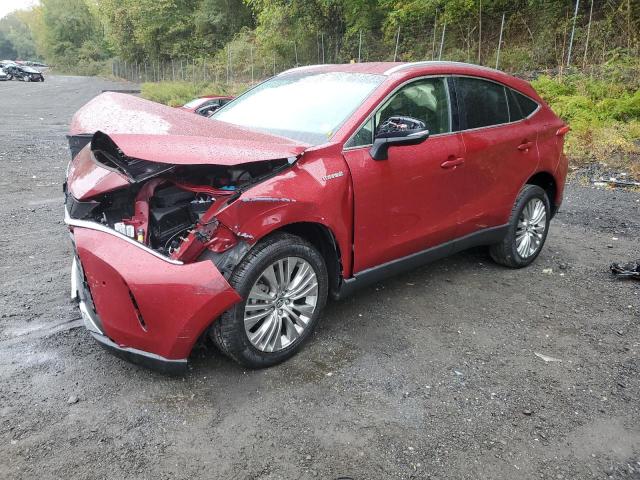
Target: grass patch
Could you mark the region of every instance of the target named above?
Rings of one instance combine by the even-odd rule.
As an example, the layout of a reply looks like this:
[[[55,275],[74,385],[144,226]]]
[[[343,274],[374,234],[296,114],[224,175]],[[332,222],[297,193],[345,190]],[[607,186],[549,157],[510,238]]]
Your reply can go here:
[[[566,150],[572,165],[578,167],[596,163],[613,170],[624,171],[640,179],[640,61],[610,65],[596,73],[586,74],[574,74],[557,77],[541,76],[532,82],[533,86],[557,114],[571,126],[572,130],[566,140]]]
[[[179,81],[174,82],[144,83],[141,86],[141,94],[143,98],[171,106],[180,106],[195,98],[210,95],[231,95],[235,96],[246,90],[249,86],[245,84],[239,84],[227,85],[211,83],[198,83]]]

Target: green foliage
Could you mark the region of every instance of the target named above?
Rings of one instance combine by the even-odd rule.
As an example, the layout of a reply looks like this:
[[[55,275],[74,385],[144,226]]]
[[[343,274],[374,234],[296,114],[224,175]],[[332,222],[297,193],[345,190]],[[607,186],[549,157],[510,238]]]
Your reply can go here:
[[[567,139],[567,151],[574,164],[596,161],[629,169],[636,175],[640,174],[640,98],[639,80],[640,70],[640,61],[627,60],[614,68],[606,68],[596,74],[576,74],[560,77],[541,76],[532,82],[533,86],[557,114],[571,126],[572,130]],[[637,80],[634,82],[621,81],[629,74]]]
[[[32,12],[18,11],[6,16],[0,20],[0,59],[12,59],[16,58],[33,60],[37,58],[36,51],[36,46],[28,22],[32,16]]]
[[[255,67],[267,72],[267,64],[279,66],[278,70],[297,64],[344,62],[360,58],[366,61],[392,60],[395,56],[406,61],[430,59],[436,56],[443,39],[442,59],[469,61],[494,66],[502,16],[505,20],[500,67],[508,71],[519,72],[558,66],[566,62],[568,37],[572,24],[572,3],[565,0],[42,0],[42,6],[32,10],[33,15],[9,26],[9,20],[0,21],[0,51],[8,57],[42,55],[50,62],[70,68],[81,63],[96,63],[114,55],[128,63],[223,57],[228,45],[254,53]],[[594,16],[586,45],[589,2],[580,2],[572,60],[573,65],[603,64],[639,54],[640,3],[623,0],[612,0],[594,3]],[[235,64],[248,71],[251,60],[245,56]]]
[[[237,95],[247,89],[248,85],[240,84],[226,85],[213,83],[171,82],[163,82],[159,83],[143,83],[141,87],[141,97],[171,106],[180,106],[193,99],[208,95]]]
[[[105,30],[110,43],[119,57],[131,61],[142,61],[146,59],[165,60],[172,58],[188,58],[209,56],[223,47],[243,26],[253,26],[253,17],[249,8],[240,0],[103,0],[99,2],[97,11],[105,26]]]
[[[83,0],[41,0],[41,20],[43,29],[41,41],[41,47],[48,61],[63,69],[85,63],[97,62],[106,58],[108,53],[103,37],[101,26],[87,3]]]

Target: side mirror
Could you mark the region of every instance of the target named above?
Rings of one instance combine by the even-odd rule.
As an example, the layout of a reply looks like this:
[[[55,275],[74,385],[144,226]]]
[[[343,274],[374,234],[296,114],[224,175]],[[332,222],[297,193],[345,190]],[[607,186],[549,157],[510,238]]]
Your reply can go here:
[[[411,117],[395,116],[388,119],[380,125],[374,139],[374,142],[370,150],[371,157],[375,160],[386,160],[388,157],[388,148],[392,146],[413,145],[419,144],[426,140],[429,136],[429,131],[426,127],[426,123]]]

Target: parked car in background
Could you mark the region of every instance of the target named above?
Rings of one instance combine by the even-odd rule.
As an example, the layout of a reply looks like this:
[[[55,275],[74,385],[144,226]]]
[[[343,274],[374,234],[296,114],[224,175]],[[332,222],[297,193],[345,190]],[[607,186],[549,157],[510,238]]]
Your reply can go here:
[[[2,67],[0,67],[0,81],[6,81],[11,79],[11,77],[4,71]]]
[[[217,110],[235,98],[231,96],[206,96],[192,100],[179,108],[207,117],[211,116]]]
[[[76,139],[87,144],[70,162],[65,185],[66,216],[73,242],[72,295],[77,300],[86,326],[96,340],[132,361],[183,371],[195,341],[208,334],[224,354],[250,368],[268,367],[292,357],[312,335],[328,297],[340,298],[383,278],[471,247],[486,246],[495,262],[511,268],[527,267],[542,252],[551,220],[561,205],[568,164],[562,148],[568,129],[527,82],[489,68],[450,62],[417,62],[309,66],[286,71],[252,88],[208,119],[182,115],[174,109],[131,96],[114,93],[100,94],[74,115],[69,136],[71,148],[77,153]],[[522,272],[518,281],[526,286],[528,273]]]
[[[20,65],[14,62],[4,61],[0,63],[0,67],[9,75],[10,79],[15,79],[30,82],[44,82],[44,75],[38,70],[32,67],[24,65]]]

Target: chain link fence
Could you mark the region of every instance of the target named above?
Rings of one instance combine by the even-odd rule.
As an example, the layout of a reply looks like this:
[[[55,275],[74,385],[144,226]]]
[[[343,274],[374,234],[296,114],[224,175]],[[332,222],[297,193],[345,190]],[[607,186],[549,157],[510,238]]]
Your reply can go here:
[[[391,38],[375,32],[362,31],[342,35],[319,32],[300,43],[282,41],[272,53],[266,54],[257,50],[254,37],[240,34],[221,51],[209,58],[150,59],[132,62],[119,59],[112,59],[112,75],[137,83],[175,81],[199,83],[233,84],[237,83],[252,84],[294,67],[314,64],[383,61],[449,60],[473,63],[506,70],[515,73],[546,69],[561,72],[568,67],[587,69],[587,65],[605,63],[612,52],[612,40],[618,38],[622,25],[592,22],[592,9],[578,14],[579,0],[567,4],[563,23],[554,31],[534,32],[528,22],[528,18],[516,9],[497,13],[482,13],[464,22],[447,25],[437,14],[428,25],[399,25]],[[640,43],[636,35],[625,40],[628,52],[640,56]]]

